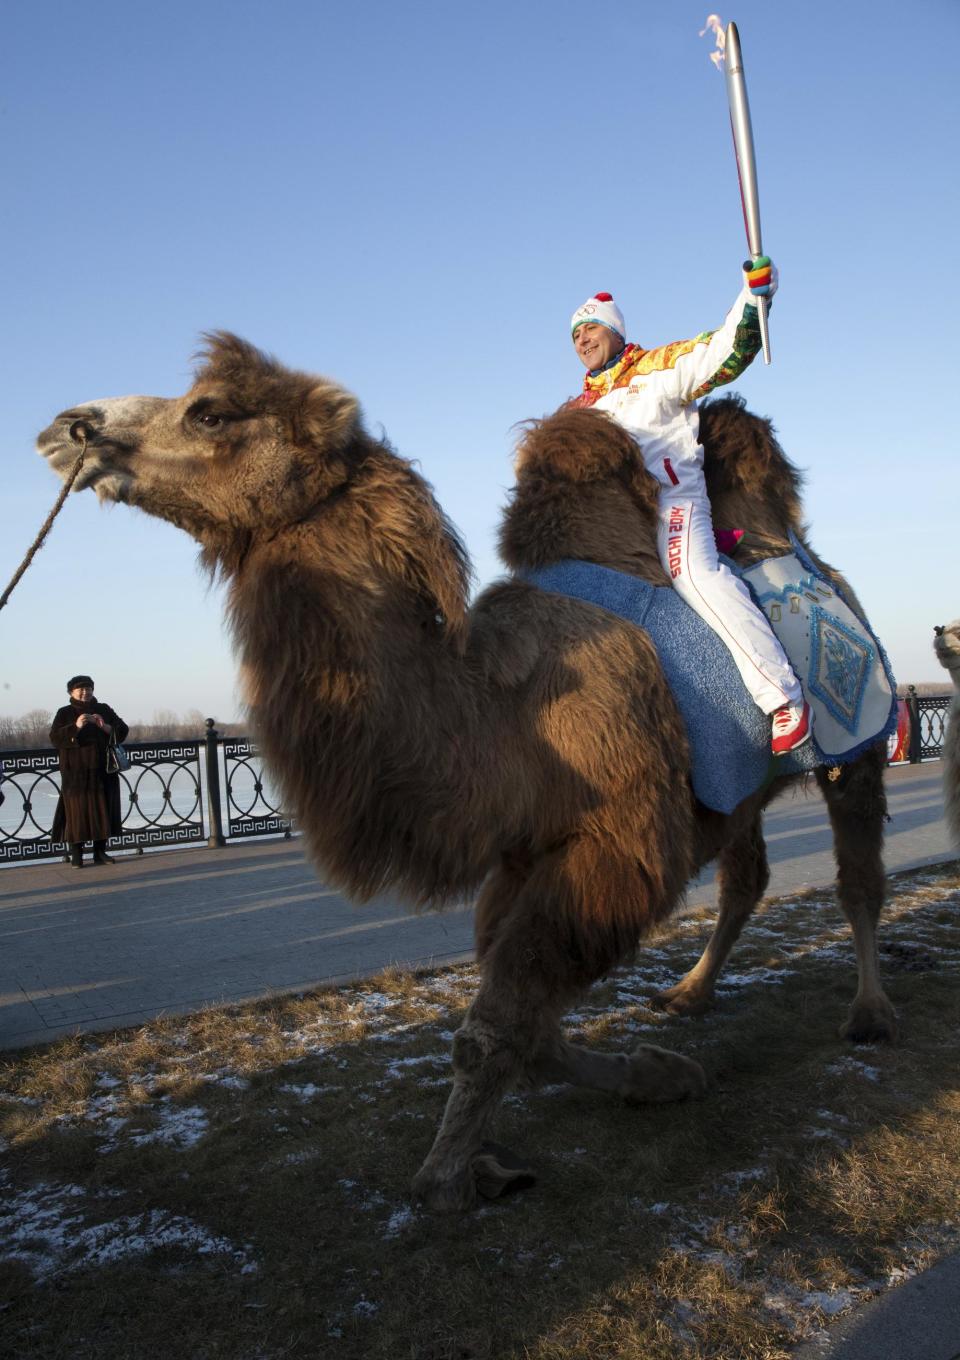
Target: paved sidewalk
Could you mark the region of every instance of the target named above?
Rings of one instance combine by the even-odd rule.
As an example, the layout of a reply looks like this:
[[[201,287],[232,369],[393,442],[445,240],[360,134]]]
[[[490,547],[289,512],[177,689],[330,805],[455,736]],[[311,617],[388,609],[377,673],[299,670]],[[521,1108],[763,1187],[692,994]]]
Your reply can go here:
[[[60,861],[0,870],[0,1049],[40,1043],[66,1033],[135,1025],[161,1013],[182,1013],[209,1004],[247,1000],[280,991],[302,990],[376,972],[391,963],[421,967],[472,956],[472,913],[469,908],[415,916],[388,897],[357,908],[319,881],[297,842],[263,841],[213,850],[202,848],[119,858],[115,865],[77,871]],[[766,827],[772,871],[770,896],[834,882],[832,843],[822,798],[814,787],[785,796],[767,812]],[[952,857],[942,816],[941,767],[936,763],[887,771],[893,821],[887,835],[887,866],[891,872]],[[715,893],[710,873],[689,891],[689,905],[713,904]]]
[[[263,841],[215,850],[204,848],[117,858],[115,865],[77,871],[63,862],[0,871],[0,1049],[40,1043],[65,1033],[136,1025],[158,1015],[188,1012],[209,1004],[252,999],[276,992],[302,990],[376,972],[392,963],[423,966],[469,956],[472,948],[472,912],[469,908],[417,916],[385,898],[358,908],[319,882],[297,841]]]

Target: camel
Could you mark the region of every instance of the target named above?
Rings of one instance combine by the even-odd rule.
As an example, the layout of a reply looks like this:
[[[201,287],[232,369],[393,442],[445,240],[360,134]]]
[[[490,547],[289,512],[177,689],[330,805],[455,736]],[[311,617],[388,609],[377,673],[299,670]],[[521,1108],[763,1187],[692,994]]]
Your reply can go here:
[[[364,426],[356,398],[330,380],[290,370],[234,335],[213,333],[191,389],[181,398],[128,397],[85,404],[63,412],[39,437],[38,448],[62,478],[70,474],[81,446],[87,453],[75,486],[170,521],[199,541],[203,565],[228,583],[227,607],[252,728],[287,809],[302,829],[307,850],[326,878],[360,901],[388,888],[423,907],[475,897],[480,985],[453,1042],[453,1085],[436,1139],[413,1183],[413,1194],[434,1210],[457,1211],[528,1179],[530,1169],[486,1138],[501,1097],[517,1084],[564,1081],[619,1095],[629,1103],[672,1101],[705,1091],[701,1066],[682,1055],[643,1043],[628,1054],[595,1052],[563,1038],[561,1018],[591,984],[634,953],[641,939],[674,911],[699,863],[720,855],[721,919],[703,960],[663,1003],[690,1012],[707,1004],[718,967],[767,883],[758,814],[770,791],[725,818],[698,808],[689,788],[687,735],[647,634],[590,604],[544,592],[516,577],[494,583],[468,607],[469,563],[463,545],[418,472]],[[555,477],[584,550],[605,558],[606,508],[626,526],[616,560],[626,569],[656,572],[649,480],[630,437],[596,412],[563,412],[529,430],[518,456],[520,479],[502,534],[506,560],[522,555],[521,524],[540,450],[568,475]],[[860,983],[844,1030],[853,1039],[892,1038],[896,1019],[879,981],[875,931],[882,900],[883,752],[879,746],[823,787],[836,836],[840,899],[854,932]],[[713,454],[726,492],[718,522],[755,525],[756,541],[781,543],[800,511],[778,452],[756,420],[734,406],[715,419]],[[778,470],[780,503],[757,499],[737,463]]]
[[[934,648],[939,661],[949,673],[954,688],[948,716],[943,749],[944,770],[943,775],[945,814],[950,832],[955,842],[960,846],[960,618],[947,625],[935,627]]]

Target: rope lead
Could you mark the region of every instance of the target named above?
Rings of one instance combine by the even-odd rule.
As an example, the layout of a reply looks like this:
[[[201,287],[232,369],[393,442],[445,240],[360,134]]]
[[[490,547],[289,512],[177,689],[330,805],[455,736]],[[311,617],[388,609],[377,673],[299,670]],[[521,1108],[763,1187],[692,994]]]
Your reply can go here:
[[[14,589],[30,565],[36,553],[41,547],[68,495],[82,467],[86,452],[86,442],[84,439],[78,458],[51,511],[18,569],[0,597],[0,610],[5,606]]]

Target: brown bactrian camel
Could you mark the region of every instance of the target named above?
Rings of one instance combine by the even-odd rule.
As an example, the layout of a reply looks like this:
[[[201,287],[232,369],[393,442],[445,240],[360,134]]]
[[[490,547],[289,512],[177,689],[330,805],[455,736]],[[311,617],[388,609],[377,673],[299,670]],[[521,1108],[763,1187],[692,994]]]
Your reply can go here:
[[[725,817],[702,810],[691,793],[686,732],[647,634],[593,605],[538,590],[518,577],[491,585],[468,607],[469,562],[459,539],[412,465],[365,431],[356,399],[332,381],[289,370],[234,336],[212,335],[194,384],[182,399],[127,397],[66,410],[39,438],[39,448],[62,477],[68,475],[84,442],[87,456],[76,485],[177,524],[200,542],[204,565],[229,583],[227,603],[252,728],[283,799],[323,875],[358,900],[388,888],[423,906],[477,897],[477,937],[481,984],[453,1043],[453,1086],[437,1138],[414,1182],[414,1193],[434,1209],[462,1209],[527,1177],[530,1169],[486,1138],[501,1097],[518,1083],[571,1082],[639,1102],[676,1100],[705,1090],[699,1064],[650,1044],[611,1055],[571,1044],[561,1034],[561,1017],[595,980],[631,955],[644,935],[673,911],[698,865],[719,854],[721,891],[718,929],[701,963],[663,1000],[675,1011],[697,1011],[708,1003],[717,970],[767,881],[759,814],[772,789]],[[653,487],[631,438],[597,412],[567,410],[529,430],[519,454],[519,481],[502,536],[508,562],[535,557],[553,519],[554,546],[661,580],[654,544]],[[880,855],[884,807],[879,748],[822,784],[835,830],[841,902],[853,928],[861,980],[845,1030],[856,1039],[892,1037],[895,1016],[879,982],[874,932],[885,886]],[[705,419],[719,525],[752,526],[757,551],[783,547],[788,527],[800,527],[793,476],[766,427],[735,404],[721,403]]]
[[[943,778],[945,813],[948,826],[955,842],[960,846],[960,618],[947,625],[935,627],[934,649],[940,662],[948,671],[954,688],[945,732],[943,750],[944,769]]]

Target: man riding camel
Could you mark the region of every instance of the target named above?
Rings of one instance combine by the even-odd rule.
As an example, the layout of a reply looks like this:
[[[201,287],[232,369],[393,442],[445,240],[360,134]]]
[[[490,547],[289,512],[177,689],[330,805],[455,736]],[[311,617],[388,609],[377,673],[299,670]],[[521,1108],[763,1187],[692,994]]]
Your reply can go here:
[[[604,410],[638,440],[646,466],[659,483],[658,554],[678,593],[715,632],[729,649],[749,694],[764,713],[772,714],[772,751],[779,757],[801,746],[810,736],[810,713],[798,680],[780,644],[743,582],[719,560],[704,476],[697,401],[717,387],[737,379],[761,348],[757,297],[772,298],[777,288],[777,271],[766,256],[744,267],[744,286],[719,329],[649,350],[627,341],[623,316],[610,293],[601,292],[588,299],[572,316],[572,336],[577,355],[587,369],[583,392],[570,403]]]

